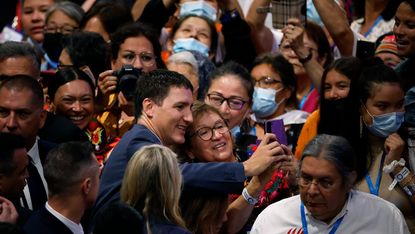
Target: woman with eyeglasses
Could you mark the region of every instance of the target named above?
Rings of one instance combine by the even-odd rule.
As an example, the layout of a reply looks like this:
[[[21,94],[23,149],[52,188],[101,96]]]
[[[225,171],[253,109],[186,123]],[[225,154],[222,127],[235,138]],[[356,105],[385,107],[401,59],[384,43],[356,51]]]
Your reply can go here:
[[[179,155],[182,162],[236,162],[237,158],[233,151],[233,141],[227,121],[215,107],[196,101],[192,108],[192,112],[194,121],[188,129],[185,136],[185,144],[181,146]],[[254,153],[245,163],[252,163],[258,155],[270,154],[280,158],[278,163],[271,165],[258,176],[254,176],[242,192],[242,196],[237,196],[233,198],[226,212],[227,218],[221,219],[221,223],[226,220],[223,228],[229,233],[235,233],[241,230],[250,218],[255,206],[258,202],[259,195],[266,184],[271,178],[275,169],[280,167],[286,162],[290,161],[292,157],[290,150],[286,146],[278,144],[274,134],[266,134]],[[184,218],[189,217],[187,213],[192,212],[193,215],[206,216],[214,214],[206,214],[206,211],[201,211],[196,213],[192,210],[182,210]],[[199,222],[200,228],[214,226],[218,231],[217,222],[209,223]],[[193,201],[191,196],[185,196],[188,198],[183,203],[191,203],[200,199],[196,196]],[[295,172],[291,171],[286,171],[291,177],[295,178]],[[197,233],[207,233],[194,230],[190,231]],[[187,207],[193,207],[189,204],[186,204]]]
[[[44,38],[42,46],[45,53],[44,60],[46,61],[41,65],[41,70],[47,70],[51,69],[53,70],[57,68],[59,56],[63,48],[62,45],[62,41],[63,35],[68,35],[78,30],[81,21],[84,14],[83,10],[80,6],[75,3],[68,1],[64,1],[62,2],[58,2],[51,6],[46,13],[44,32]]]
[[[124,69],[127,65],[129,72],[136,78],[143,72],[149,72],[159,68],[165,67],[160,58],[161,47],[158,40],[157,36],[150,26],[139,23],[132,23],[119,28],[115,33],[111,35],[111,70],[107,70],[99,74],[98,83],[99,90],[98,97],[98,101],[106,107],[106,111],[98,115],[99,121],[116,136],[122,136],[125,132],[129,130],[132,125],[134,120],[133,105],[133,101],[134,85],[124,86],[127,89],[120,89],[120,81],[122,74],[126,74]]]
[[[280,55],[275,57],[269,54],[267,54],[257,58],[251,71],[251,75],[255,83],[253,98],[252,112],[251,119],[253,120],[252,127],[252,132],[261,140],[266,131],[265,124],[276,120],[282,120],[284,125],[288,145],[294,153],[295,151],[296,143],[302,127],[310,113],[297,109],[296,86],[295,76],[293,67],[285,58]]]

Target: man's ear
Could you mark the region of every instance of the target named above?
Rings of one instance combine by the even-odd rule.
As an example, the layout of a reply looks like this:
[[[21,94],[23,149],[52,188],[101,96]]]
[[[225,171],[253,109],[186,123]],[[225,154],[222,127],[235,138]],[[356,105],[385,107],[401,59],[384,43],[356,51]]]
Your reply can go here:
[[[145,98],[142,103],[142,110],[146,115],[146,116],[150,118],[154,116],[154,112],[156,105],[151,99],[147,98]]]
[[[43,110],[41,110],[40,117],[39,129],[43,128],[44,125],[46,121],[47,117],[47,111]]]
[[[81,185],[82,192],[84,195],[88,195],[91,190],[92,186],[92,183],[91,178],[88,177],[84,179]]]

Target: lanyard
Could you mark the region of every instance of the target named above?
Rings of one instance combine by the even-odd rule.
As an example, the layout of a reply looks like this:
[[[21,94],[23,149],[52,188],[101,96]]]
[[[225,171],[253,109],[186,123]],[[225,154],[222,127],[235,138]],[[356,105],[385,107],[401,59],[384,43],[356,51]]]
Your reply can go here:
[[[385,152],[383,152],[380,165],[378,171],[377,179],[376,182],[376,186],[374,187],[372,183],[372,181],[370,177],[369,172],[368,173],[365,177],[367,183],[371,194],[378,196],[379,196],[379,192],[380,184],[382,176],[382,170],[385,158]]]
[[[298,110],[299,109],[301,110],[303,107],[307,99],[309,94],[310,94],[314,87],[314,85],[312,84],[308,92],[302,99],[300,102],[299,106]]]
[[[301,211],[301,215],[303,231],[304,234],[308,234],[308,231],[306,217],[304,209],[304,206],[302,202],[300,208]],[[329,234],[334,234],[337,230],[341,223],[344,217],[345,216],[343,216],[338,219],[337,220],[333,225],[332,229],[330,230]]]
[[[367,38],[370,34],[372,31],[374,27],[376,27],[383,18],[381,14],[376,20],[374,23],[364,35],[365,38]]]

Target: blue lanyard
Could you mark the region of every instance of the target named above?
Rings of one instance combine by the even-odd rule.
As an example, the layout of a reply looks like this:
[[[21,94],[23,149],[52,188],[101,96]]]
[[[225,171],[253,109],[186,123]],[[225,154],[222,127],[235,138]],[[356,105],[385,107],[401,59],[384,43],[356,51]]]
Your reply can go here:
[[[382,170],[385,158],[385,152],[383,152],[380,165],[378,171],[377,179],[376,182],[376,186],[374,187],[372,183],[371,177],[370,176],[368,171],[368,173],[365,177],[367,183],[371,194],[378,196],[379,196],[379,192],[380,184],[382,176]]]
[[[301,210],[301,214],[302,224],[303,232],[304,234],[308,234],[308,231],[306,217],[304,209],[304,207],[303,203],[301,203],[300,210]],[[337,219],[337,220],[333,225],[332,229],[330,230],[329,234],[334,234],[337,230],[341,223],[344,217],[343,215],[341,218]]]
[[[302,99],[300,102],[299,107],[300,111],[302,109],[307,99],[309,94],[310,94],[314,87],[314,85],[312,84],[308,92]]]
[[[376,20],[374,23],[364,35],[365,38],[372,32],[373,28],[377,26],[382,19],[383,21],[383,18],[381,14]]]

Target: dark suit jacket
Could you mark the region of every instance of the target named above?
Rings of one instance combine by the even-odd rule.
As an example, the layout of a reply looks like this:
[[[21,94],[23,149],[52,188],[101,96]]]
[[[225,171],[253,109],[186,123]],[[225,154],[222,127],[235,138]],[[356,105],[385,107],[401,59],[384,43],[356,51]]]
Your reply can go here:
[[[154,144],[161,144],[160,139],[144,126],[136,124],[124,135],[111,154],[104,168],[101,179],[99,194],[96,203],[94,214],[97,214],[104,206],[120,199],[120,190],[125,170],[130,159],[135,152],[144,146]],[[201,188],[228,193],[241,193],[246,177],[245,177],[243,165],[239,163],[186,163],[180,165],[182,172],[185,187],[196,188]]]
[[[66,226],[58,219],[54,216],[44,207],[33,213],[23,228],[26,234],[72,234],[72,231]]]
[[[88,138],[84,131],[74,124],[68,119],[64,117],[55,115],[48,112],[47,117],[45,124],[42,129],[39,130],[38,134],[41,139],[56,143],[57,144],[70,141],[88,141]]]
[[[42,164],[43,165],[46,159],[46,157],[49,151],[53,148],[57,146],[55,143],[39,139],[38,143],[39,157]],[[33,204],[33,202],[32,201],[33,209],[34,210],[36,210],[44,206],[45,202],[47,201],[47,197],[45,197],[45,199],[39,203]],[[46,195],[48,192],[49,191],[46,191]],[[45,190],[47,189],[45,188],[44,188]],[[23,199],[25,199],[24,196]],[[26,208],[28,208],[27,206]],[[25,205],[25,202],[24,203]]]

